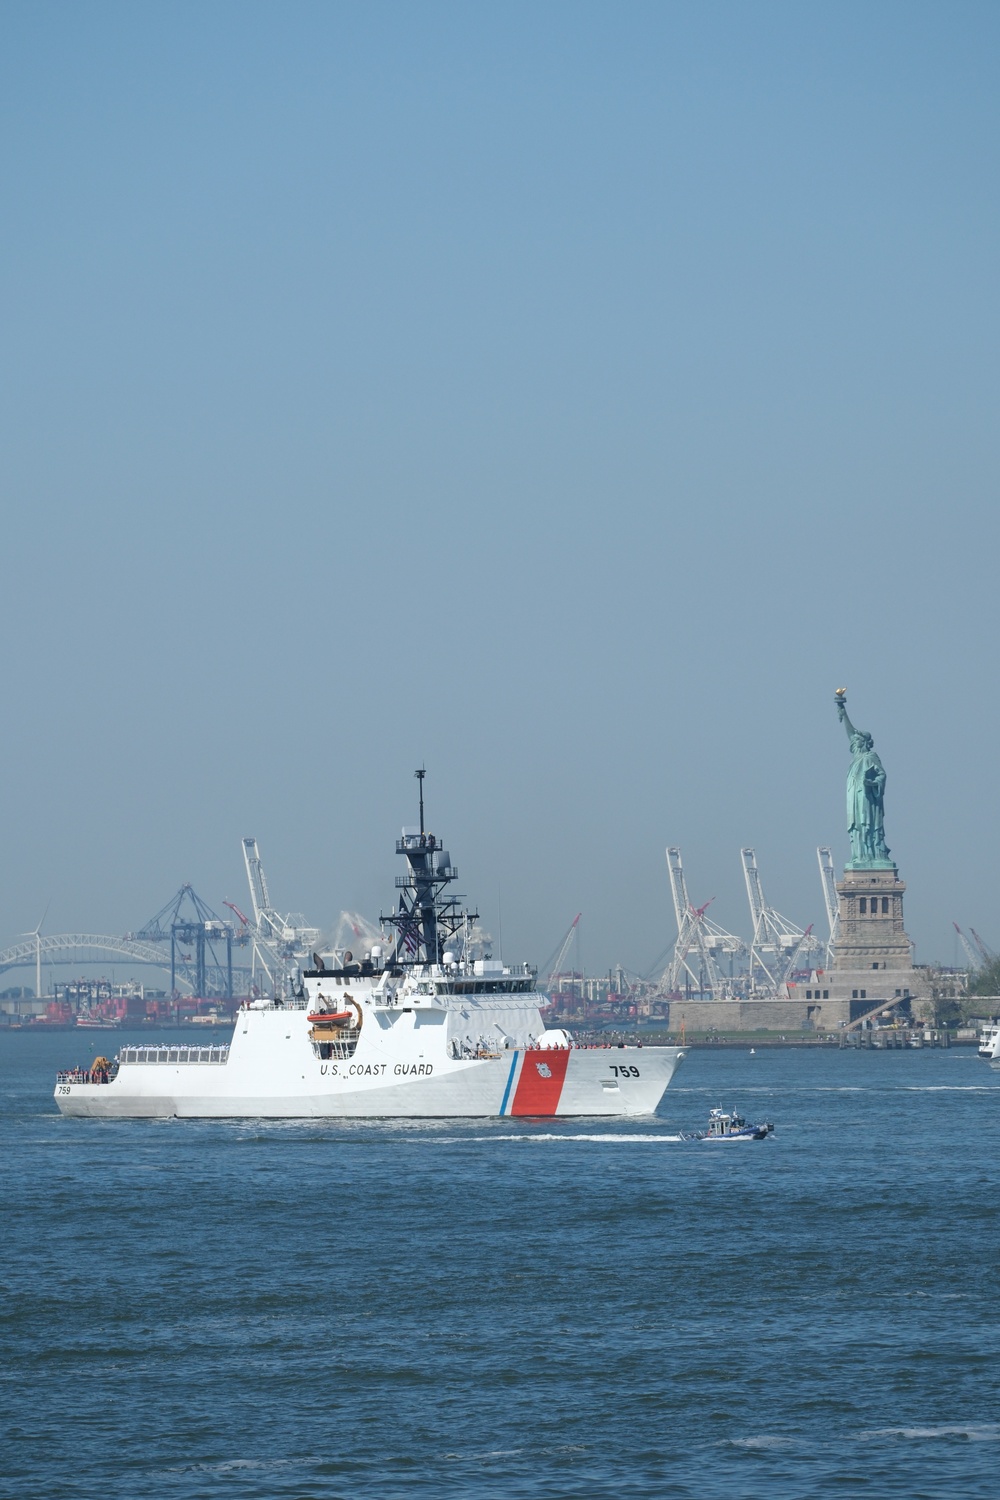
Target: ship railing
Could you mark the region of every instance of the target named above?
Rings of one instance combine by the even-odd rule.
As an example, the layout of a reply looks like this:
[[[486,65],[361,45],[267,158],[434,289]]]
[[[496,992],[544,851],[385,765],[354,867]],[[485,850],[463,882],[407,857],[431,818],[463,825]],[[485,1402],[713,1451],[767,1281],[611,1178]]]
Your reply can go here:
[[[57,1072],[57,1084],[106,1084],[112,1081],[116,1077],[118,1069],[116,1061],[109,1069],[90,1069],[74,1068]]]
[[[361,1030],[352,1029],[338,1033],[335,1039],[314,1030],[309,1034],[314,1047],[325,1049],[317,1054],[329,1060],[347,1060],[354,1055]]]
[[[162,1046],[139,1045],[122,1047],[116,1060],[120,1064],[163,1065],[177,1064],[190,1065],[223,1065],[227,1063],[230,1049],[228,1045],[214,1046]]]
[[[241,1010],[258,1010],[262,1011],[278,1009],[292,1011],[298,1011],[307,1009],[309,1005],[308,998],[295,996],[279,1001],[270,999],[265,1002],[255,1001],[246,1002],[241,1006]]]

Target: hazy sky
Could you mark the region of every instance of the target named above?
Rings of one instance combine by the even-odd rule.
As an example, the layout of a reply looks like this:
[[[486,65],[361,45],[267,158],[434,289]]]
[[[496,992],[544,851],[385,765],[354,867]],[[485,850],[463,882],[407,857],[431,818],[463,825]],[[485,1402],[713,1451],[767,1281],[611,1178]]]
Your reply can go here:
[[[663,846],[682,846],[692,895],[728,927],[749,928],[738,850],[754,843],[769,900],[796,921],[824,923],[815,845],[849,856],[843,797],[849,750],[832,703],[838,685],[887,765],[887,837],[909,888],[906,919],[920,960],[954,959],[953,917],[1000,946],[995,769],[1000,726],[997,684],[1000,8],[978,3],[586,3],[45,3],[5,3],[0,11],[4,745],[0,939],[33,927],[50,901],[46,931],[135,929],[186,880],[214,906],[247,900],[239,838],[257,835],[276,902],[329,926],[343,906],[374,914],[392,902],[398,828],[415,820],[414,766],[427,761],[428,825],[444,838],[490,928],[502,896],[504,956],[542,962],[579,909],[585,965],[647,967],[674,934]]]

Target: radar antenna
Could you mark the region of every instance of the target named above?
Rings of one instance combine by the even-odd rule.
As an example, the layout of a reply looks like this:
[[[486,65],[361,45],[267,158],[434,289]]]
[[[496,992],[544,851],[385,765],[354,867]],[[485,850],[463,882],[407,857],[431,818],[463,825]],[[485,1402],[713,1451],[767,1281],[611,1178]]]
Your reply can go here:
[[[418,779],[419,785],[419,827],[421,836],[425,833],[424,810],[424,799],[423,784],[427,769],[423,766],[414,772],[414,776]]]

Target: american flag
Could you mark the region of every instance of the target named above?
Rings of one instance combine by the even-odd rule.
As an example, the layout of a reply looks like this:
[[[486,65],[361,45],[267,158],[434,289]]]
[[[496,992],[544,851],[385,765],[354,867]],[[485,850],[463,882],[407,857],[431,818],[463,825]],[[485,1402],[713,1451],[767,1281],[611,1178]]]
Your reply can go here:
[[[419,924],[414,916],[406,911],[402,896],[400,896],[399,910],[400,916],[398,924],[403,946],[407,953],[412,956],[418,951],[420,940]]]

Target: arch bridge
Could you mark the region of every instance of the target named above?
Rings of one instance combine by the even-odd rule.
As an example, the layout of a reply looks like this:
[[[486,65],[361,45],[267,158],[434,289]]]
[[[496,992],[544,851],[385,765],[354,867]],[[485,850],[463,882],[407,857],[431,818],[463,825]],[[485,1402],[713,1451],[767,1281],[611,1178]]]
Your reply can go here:
[[[0,950],[0,974],[12,968],[35,966],[45,959],[49,962],[72,963],[83,952],[92,952],[154,966],[170,974],[170,959],[156,944],[120,936],[76,933],[33,936],[27,940]],[[176,985],[193,994],[193,986],[190,980],[179,974],[175,978]]]

